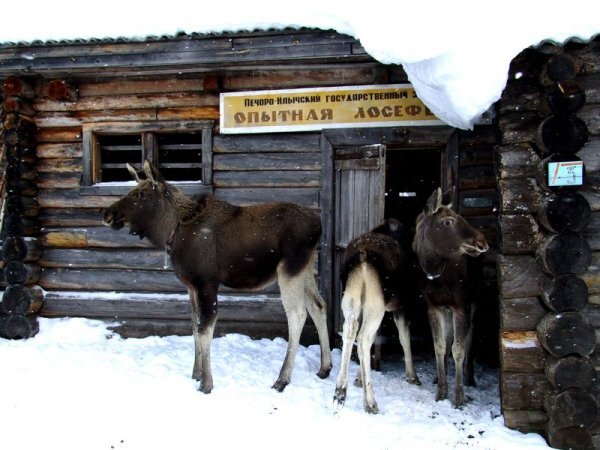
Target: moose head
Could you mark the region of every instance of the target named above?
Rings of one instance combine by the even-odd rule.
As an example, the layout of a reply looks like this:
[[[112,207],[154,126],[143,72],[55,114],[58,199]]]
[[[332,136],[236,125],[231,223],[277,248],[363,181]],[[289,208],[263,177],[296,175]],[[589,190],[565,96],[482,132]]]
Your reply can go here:
[[[451,209],[451,200],[454,188],[452,188],[443,195],[441,189],[437,188],[430,196],[423,211],[418,217],[416,223],[416,231],[413,243],[413,249],[417,255],[421,266],[428,278],[433,279],[439,277],[443,271],[447,261],[455,261],[465,254],[475,257],[488,250],[489,246],[483,234],[468,224],[466,220]]]
[[[143,165],[143,175],[139,174],[128,162],[126,165],[128,170],[138,185],[121,199],[109,206],[104,213],[103,223],[116,231],[128,224],[132,235],[139,235],[140,239],[147,236],[150,240],[154,241],[153,237],[164,234],[152,232],[168,225],[159,216],[167,217],[160,212],[168,207],[168,201],[171,187],[167,184],[162,176],[147,159]],[[173,229],[174,224],[170,226],[168,233]]]

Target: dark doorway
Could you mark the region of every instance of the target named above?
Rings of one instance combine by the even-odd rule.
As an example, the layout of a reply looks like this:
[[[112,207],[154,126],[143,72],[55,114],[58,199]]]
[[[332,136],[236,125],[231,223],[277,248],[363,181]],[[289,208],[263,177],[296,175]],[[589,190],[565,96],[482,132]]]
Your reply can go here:
[[[387,146],[386,151],[385,204],[384,218],[395,218],[401,222],[407,227],[409,236],[414,235],[414,226],[416,218],[423,208],[428,198],[434,190],[441,185],[442,149],[438,148],[413,148],[409,149]],[[420,299],[416,284],[407,288],[406,295],[413,297],[415,301],[411,327],[413,351],[416,355],[420,353],[432,353],[431,335],[426,315],[425,303]],[[378,338],[380,342],[383,359],[393,358],[402,352],[398,339],[397,329],[390,314],[386,314],[381,326]],[[410,240],[403,244],[410,247]]]

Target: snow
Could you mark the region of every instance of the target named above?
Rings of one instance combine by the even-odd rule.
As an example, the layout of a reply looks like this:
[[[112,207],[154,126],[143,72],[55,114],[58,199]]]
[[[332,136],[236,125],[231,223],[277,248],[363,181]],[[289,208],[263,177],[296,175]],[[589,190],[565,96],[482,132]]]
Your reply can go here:
[[[381,412],[371,416],[362,410],[362,390],[350,384],[346,404],[339,414],[334,414],[332,399],[340,358],[339,348],[333,351],[334,368],[329,379],[321,380],[316,375],[319,365],[319,346],[301,347],[298,352],[291,384],[281,394],[270,388],[276,378],[286,351],[286,340],[253,340],[241,334],[230,334],[213,341],[212,358],[215,387],[210,396],[200,393],[190,376],[193,360],[193,340],[191,336],[150,337],[142,339],[124,339],[112,333],[103,322],[77,318],[50,319],[40,318],[40,332],[32,339],[18,341],[0,340],[2,400],[0,404],[0,422],[2,426],[2,448],[14,450],[77,450],[116,449],[133,450],[218,448],[231,449],[367,448],[371,450],[404,448],[449,449],[484,449],[521,450],[549,448],[540,435],[520,433],[506,428],[500,414],[497,371],[477,368],[478,388],[466,388],[469,403],[461,410],[454,409],[448,400],[435,402],[434,370],[431,358],[416,359],[415,366],[423,386],[414,386],[404,380],[403,363],[384,361],[382,372],[373,372],[374,389]],[[358,365],[351,363],[351,375],[355,374]]]
[[[510,61],[523,49],[547,41],[562,43],[572,38],[586,41],[600,33],[600,2],[585,0],[571,2],[567,5],[563,0],[505,0],[501,2],[485,2],[474,0],[404,2],[400,1],[370,1],[367,8],[341,0],[307,0],[293,5],[279,0],[229,1],[225,10],[206,6],[206,2],[185,0],[170,0],[167,7],[159,3],[147,4],[141,9],[138,3],[119,0],[106,0],[92,12],[73,0],[57,0],[50,2],[36,0],[28,7],[26,26],[22,20],[5,20],[0,28],[0,43],[99,38],[139,38],[164,35],[173,36],[179,32],[202,33],[309,27],[334,30],[357,38],[369,54],[382,63],[402,65],[421,100],[442,120],[455,127],[469,129],[499,99],[506,84]],[[35,59],[35,55],[24,55],[24,59]]]

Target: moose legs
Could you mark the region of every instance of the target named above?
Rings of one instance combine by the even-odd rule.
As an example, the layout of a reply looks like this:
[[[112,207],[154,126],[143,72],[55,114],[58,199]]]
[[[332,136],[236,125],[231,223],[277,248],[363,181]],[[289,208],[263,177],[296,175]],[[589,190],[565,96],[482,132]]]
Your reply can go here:
[[[410,337],[410,332],[409,323],[403,313],[398,312],[394,312],[394,320],[398,330],[399,338],[404,354],[406,378],[409,383],[417,385],[422,385],[415,371],[414,367]]]
[[[319,338],[321,354],[321,366],[317,376],[325,379],[330,373],[332,363],[326,319],[326,304],[318,292],[312,271],[312,257],[305,267],[299,274],[291,276],[287,274],[283,264],[279,265],[277,269],[278,281],[280,288],[282,300],[288,323],[288,349],[278,378],[272,387],[279,392],[283,391],[291,379],[292,370],[301,335],[308,312],[315,323]]]
[[[375,414],[379,411],[374,395],[371,378],[371,360],[370,351],[385,312],[385,305],[382,290],[376,273],[365,265],[349,274],[342,300],[342,310],[344,315],[343,336],[343,342],[341,366],[336,385],[334,396],[334,404],[338,410],[344,404],[347,390],[349,361],[353,345],[356,337],[360,369],[360,378],[363,389],[363,404],[366,411]],[[362,314],[362,322],[359,328],[358,320]]]
[[[455,367],[455,380],[453,400],[454,406],[457,407],[464,405],[465,401],[463,382],[463,374],[465,358],[467,347],[470,343],[471,323],[471,314],[468,307],[464,308],[453,308],[450,315],[443,307],[437,307],[429,305],[428,308],[428,315],[432,333],[436,359],[437,373],[437,386],[436,401],[444,400],[447,396],[446,363],[447,345],[449,333],[453,333],[452,351]]]
[[[217,317],[217,288],[209,285],[197,285],[187,287],[190,298],[192,317],[192,327],[195,344],[195,354],[192,378],[200,382],[199,389],[203,393],[207,394],[211,392],[213,387],[213,382],[210,359],[210,353],[214,330]]]

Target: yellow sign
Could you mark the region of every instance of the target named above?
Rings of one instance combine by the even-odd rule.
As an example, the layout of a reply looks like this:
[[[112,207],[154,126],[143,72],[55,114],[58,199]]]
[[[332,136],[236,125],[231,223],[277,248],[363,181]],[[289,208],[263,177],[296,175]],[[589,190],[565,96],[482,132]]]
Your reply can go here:
[[[280,90],[226,93],[220,94],[220,133],[250,133],[319,130],[329,128],[341,128],[430,125],[445,125],[417,97],[411,84],[398,84],[394,85],[381,85]]]

